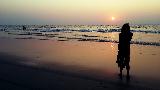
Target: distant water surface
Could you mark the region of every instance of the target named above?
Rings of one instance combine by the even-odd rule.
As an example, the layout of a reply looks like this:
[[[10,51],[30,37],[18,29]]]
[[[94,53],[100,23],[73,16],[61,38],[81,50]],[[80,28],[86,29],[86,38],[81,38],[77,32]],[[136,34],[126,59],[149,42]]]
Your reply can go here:
[[[25,25],[26,29],[27,30],[22,30],[22,25],[1,25],[0,28],[0,33],[1,37],[6,37],[20,39],[39,39],[43,40],[50,39],[54,39],[62,41],[76,40],[77,41],[86,41],[103,42],[113,42],[117,43],[118,41],[118,35],[120,31],[120,26],[104,25]],[[160,46],[160,25],[132,25],[131,28],[131,30],[134,34],[133,38],[131,43],[135,44],[146,45],[151,45]]]

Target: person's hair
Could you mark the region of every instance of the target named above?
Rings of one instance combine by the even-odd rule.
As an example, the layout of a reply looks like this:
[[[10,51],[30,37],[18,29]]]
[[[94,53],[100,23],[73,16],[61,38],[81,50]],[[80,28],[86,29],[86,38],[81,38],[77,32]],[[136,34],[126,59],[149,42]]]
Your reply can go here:
[[[122,27],[121,32],[124,33],[129,33],[130,32],[130,28],[129,23],[125,23]]]

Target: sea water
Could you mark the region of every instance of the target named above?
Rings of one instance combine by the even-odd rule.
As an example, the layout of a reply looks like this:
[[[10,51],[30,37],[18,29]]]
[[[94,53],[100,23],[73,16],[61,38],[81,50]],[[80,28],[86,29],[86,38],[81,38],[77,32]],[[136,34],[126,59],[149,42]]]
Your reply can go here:
[[[33,39],[33,38],[45,40],[48,39],[55,39],[61,41],[67,41],[72,40],[81,41],[85,41],[104,42],[113,42],[117,43],[118,41],[118,34],[120,33],[121,29],[121,27],[116,25],[0,25],[1,38],[2,37],[12,37],[18,39]],[[133,38],[131,42],[132,44],[151,45],[160,46],[160,25],[131,25],[131,32],[133,32],[134,33]],[[21,26],[25,26],[26,28],[24,31]]]

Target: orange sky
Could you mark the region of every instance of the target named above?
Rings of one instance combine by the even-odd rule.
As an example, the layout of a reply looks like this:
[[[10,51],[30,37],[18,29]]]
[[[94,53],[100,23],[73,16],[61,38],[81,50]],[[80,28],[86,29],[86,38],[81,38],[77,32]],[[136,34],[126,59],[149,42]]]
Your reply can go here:
[[[0,24],[120,24],[125,22],[129,22],[133,24],[160,24],[160,11],[159,13],[160,7],[160,0],[1,0],[0,7]],[[112,17],[115,17],[115,20],[112,20]]]

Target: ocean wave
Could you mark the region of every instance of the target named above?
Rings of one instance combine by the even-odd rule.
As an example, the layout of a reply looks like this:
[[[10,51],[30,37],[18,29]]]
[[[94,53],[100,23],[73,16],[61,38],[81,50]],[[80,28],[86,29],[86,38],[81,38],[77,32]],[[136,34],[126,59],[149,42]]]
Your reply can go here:
[[[58,38],[59,41],[66,41],[70,40],[85,41],[102,42],[109,42],[118,43],[118,34],[121,30],[122,29],[117,28],[103,29],[101,28],[97,29],[93,29],[86,27],[82,29],[83,28],[77,28],[77,26],[74,27],[70,26],[73,28],[69,28],[62,26],[57,26],[52,28],[48,27],[32,26],[28,26],[28,29],[24,30],[21,29],[22,26],[16,27],[11,26],[7,27],[8,26],[2,27],[0,25],[0,31],[8,34],[8,36],[15,35],[16,38],[16,35],[21,35],[21,37],[20,38],[18,37],[17,39],[31,39],[29,38],[23,37],[26,36],[40,38],[40,37],[49,38],[49,39],[54,38],[54,39]],[[160,30],[143,29],[139,28],[138,28],[134,30],[134,28],[131,28],[131,32],[136,33],[137,32],[141,34],[139,34],[135,34],[135,38],[134,36],[131,42],[131,44],[145,45],[160,46],[160,37],[159,39]],[[111,33],[113,32],[118,32],[113,35]],[[108,33],[110,34],[104,34],[106,33]],[[75,34],[76,31],[76,36]],[[100,33],[102,34],[97,34]],[[142,34],[140,33],[144,33]],[[149,32],[149,36],[148,34]],[[92,33],[93,32],[95,33]]]
[[[131,41],[130,44],[146,45],[155,46],[160,46],[160,43],[158,42],[151,42],[137,41]],[[113,40],[106,40],[92,39],[81,39],[77,41],[89,41],[102,42],[106,42],[119,43],[119,41]]]
[[[21,31],[30,31],[45,32],[99,32],[103,33],[114,32],[120,32],[121,30],[122,29],[118,26],[106,25],[101,26],[103,25],[26,25],[26,30],[23,30],[22,26],[24,25],[0,25],[0,31],[11,31],[9,30],[14,31],[12,30]],[[131,32],[147,33],[160,34],[160,25],[133,25],[135,26],[131,26]]]

